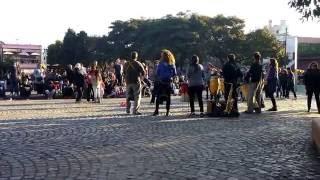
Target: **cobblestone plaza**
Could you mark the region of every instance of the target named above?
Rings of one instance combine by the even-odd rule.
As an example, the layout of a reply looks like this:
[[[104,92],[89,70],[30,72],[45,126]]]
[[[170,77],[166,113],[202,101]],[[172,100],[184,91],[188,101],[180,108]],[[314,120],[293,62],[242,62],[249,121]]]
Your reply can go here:
[[[142,108],[143,116],[126,115],[124,107],[119,106],[125,99],[105,99],[102,104],[83,103],[75,104],[73,100],[38,100],[0,101],[0,179],[120,179],[164,179],[226,179],[230,180],[243,179],[320,179],[320,155],[314,150],[311,140],[311,120],[320,117],[317,113],[305,113],[305,99],[301,96],[297,100],[285,100],[279,101],[279,111],[248,115],[242,113],[240,118],[188,118],[189,107],[187,103],[180,102],[178,98],[174,98],[172,107],[172,116],[166,117],[162,114],[158,117],[151,117],[155,105],[148,105],[148,99],[143,99]],[[245,105],[240,103],[240,109],[244,110]],[[266,106],[270,107],[268,100]]]

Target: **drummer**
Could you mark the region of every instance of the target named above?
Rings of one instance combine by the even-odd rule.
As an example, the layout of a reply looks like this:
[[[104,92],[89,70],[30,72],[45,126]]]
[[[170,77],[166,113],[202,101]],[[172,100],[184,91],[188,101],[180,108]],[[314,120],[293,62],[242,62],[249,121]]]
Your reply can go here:
[[[226,57],[228,58],[228,62],[224,65],[222,71],[223,71],[223,75],[225,88],[224,95],[226,103],[228,100],[229,93],[231,89],[231,83],[233,86],[232,93],[232,97],[234,101],[232,111],[231,113],[235,115],[239,115],[237,101],[238,98],[237,97],[238,95],[236,90],[238,83],[238,78],[239,80],[242,76],[242,71],[241,73],[240,68],[235,61],[236,57],[234,54],[230,54]]]

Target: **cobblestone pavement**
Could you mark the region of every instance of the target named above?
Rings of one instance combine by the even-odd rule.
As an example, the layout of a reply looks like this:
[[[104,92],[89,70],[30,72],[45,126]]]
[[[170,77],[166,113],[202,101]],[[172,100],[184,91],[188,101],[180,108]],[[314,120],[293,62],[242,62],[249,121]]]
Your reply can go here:
[[[313,148],[311,141],[311,120],[320,116],[314,113],[310,114],[305,113],[305,99],[294,100],[286,100],[279,102],[279,112],[264,112],[260,115],[246,115],[242,114],[240,118],[233,119],[219,118],[187,118],[188,104],[179,102],[176,97],[173,103],[172,116],[168,117],[163,116],[155,117],[150,116],[155,107],[148,104],[148,99],[144,100],[142,111],[145,115],[138,117],[131,115],[126,115],[124,108],[119,106],[124,99],[107,99],[101,104],[93,104],[89,103],[75,104],[73,100],[54,100],[4,101],[0,101],[0,179],[128,179],[190,179],[226,179],[230,180],[243,179],[320,179],[320,157]]]

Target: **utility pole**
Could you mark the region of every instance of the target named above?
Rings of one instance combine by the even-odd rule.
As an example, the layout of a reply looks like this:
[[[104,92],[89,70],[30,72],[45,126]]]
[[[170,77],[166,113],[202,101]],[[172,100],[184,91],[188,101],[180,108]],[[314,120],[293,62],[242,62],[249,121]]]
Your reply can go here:
[[[285,33],[285,39],[284,43],[285,53],[285,64],[288,65],[289,61],[288,63],[287,49],[287,41],[288,29],[286,26]]]

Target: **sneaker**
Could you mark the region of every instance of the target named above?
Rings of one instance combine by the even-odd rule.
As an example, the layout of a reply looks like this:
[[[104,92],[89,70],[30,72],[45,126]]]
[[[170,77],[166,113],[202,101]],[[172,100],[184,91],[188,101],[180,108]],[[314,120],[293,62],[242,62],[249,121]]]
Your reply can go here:
[[[159,114],[159,112],[155,111],[153,114],[153,116],[158,116]]]

